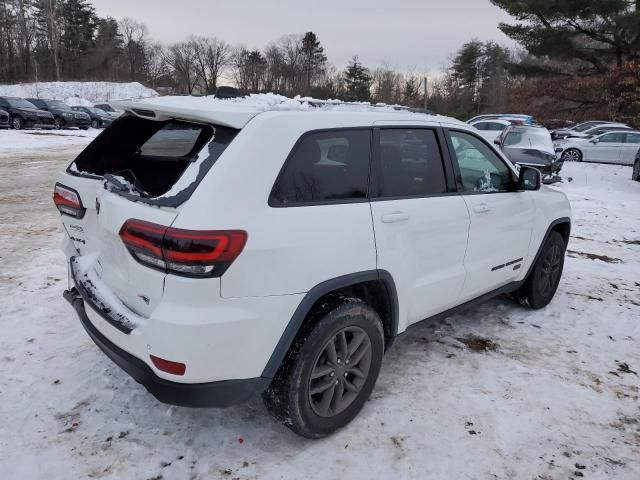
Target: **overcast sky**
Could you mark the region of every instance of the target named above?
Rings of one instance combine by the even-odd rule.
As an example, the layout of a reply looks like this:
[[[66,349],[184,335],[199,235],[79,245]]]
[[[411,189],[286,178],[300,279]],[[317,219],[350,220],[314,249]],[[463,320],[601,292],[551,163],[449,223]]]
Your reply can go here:
[[[127,16],[146,23],[153,38],[168,43],[181,40],[192,34],[217,37],[233,44],[242,44],[250,48],[260,48],[286,34],[313,31],[318,35],[330,62],[339,67],[344,66],[353,55],[357,54],[365,65],[372,67],[385,62],[397,69],[415,68],[418,72],[429,71],[434,72],[444,66],[451,54],[465,42],[474,38],[493,40],[506,45],[513,45],[498,29],[498,22],[508,20],[509,16],[486,0],[212,0],[91,0],[100,16],[111,16],[118,19]]]

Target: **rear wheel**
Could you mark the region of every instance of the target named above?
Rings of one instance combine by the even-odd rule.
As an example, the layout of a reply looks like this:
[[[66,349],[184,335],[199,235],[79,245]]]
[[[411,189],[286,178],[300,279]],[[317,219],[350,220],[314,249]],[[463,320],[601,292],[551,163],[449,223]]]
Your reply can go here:
[[[553,231],[546,240],[541,253],[524,285],[511,295],[521,304],[528,306],[534,309],[539,309],[544,307],[550,303],[554,296],[558,287],[563,271],[565,251],[566,247],[563,237],[557,232]]]
[[[633,168],[632,176],[632,180],[634,180],[640,182],[640,159],[639,159],[635,161]]]
[[[20,130],[24,128],[24,121],[19,117],[17,116],[12,119],[12,123],[13,129],[18,130]]]
[[[378,376],[384,352],[384,337],[381,320],[375,311],[365,303],[356,299],[350,299],[320,316],[317,322],[296,341],[271,385],[262,396],[266,406],[276,418],[296,433],[308,438],[322,438],[343,427],[356,417],[371,394]]]
[[[562,155],[562,160],[566,162],[568,161],[581,162],[582,160],[582,154],[579,150],[572,148],[570,148],[565,151]]]

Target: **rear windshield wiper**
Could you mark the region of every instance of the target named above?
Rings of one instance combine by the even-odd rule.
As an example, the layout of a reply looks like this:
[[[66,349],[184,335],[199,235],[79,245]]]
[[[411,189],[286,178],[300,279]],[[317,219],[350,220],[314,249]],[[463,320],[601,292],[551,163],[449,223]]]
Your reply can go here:
[[[123,192],[131,193],[132,190],[138,193],[138,194],[146,196],[147,192],[135,185],[135,183],[126,182],[122,182],[119,178],[111,174],[104,174],[103,177],[109,184],[115,187],[116,191]]]
[[[128,191],[129,189],[127,185],[123,183],[114,176],[111,174],[104,174],[103,177],[106,181],[115,187],[119,191]]]

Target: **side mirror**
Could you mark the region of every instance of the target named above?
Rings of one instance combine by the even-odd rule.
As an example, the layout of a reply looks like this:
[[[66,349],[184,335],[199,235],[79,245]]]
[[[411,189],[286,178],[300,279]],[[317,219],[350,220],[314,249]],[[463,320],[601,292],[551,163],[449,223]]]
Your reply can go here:
[[[594,144],[598,144],[600,140],[597,138],[595,138],[589,141]]]
[[[493,143],[496,145],[500,146],[501,144],[500,139],[498,138],[496,138]]]
[[[519,191],[536,191],[540,190],[542,183],[542,176],[541,172],[537,169],[532,167],[526,166],[521,165],[520,172],[519,170],[518,187]]]

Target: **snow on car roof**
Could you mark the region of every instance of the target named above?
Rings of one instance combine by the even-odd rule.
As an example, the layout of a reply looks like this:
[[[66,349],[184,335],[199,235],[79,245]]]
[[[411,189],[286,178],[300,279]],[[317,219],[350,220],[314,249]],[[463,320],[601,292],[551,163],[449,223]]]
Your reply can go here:
[[[373,104],[366,102],[345,102],[338,100],[320,100],[309,97],[299,97],[291,98],[271,93],[253,94],[241,98],[219,99],[212,96],[206,97],[180,96],[157,97],[148,99],[119,101],[110,103],[113,107],[127,111],[146,118],[162,119],[178,117],[217,124],[239,129],[245,126],[247,122],[260,113],[277,111],[284,112],[352,112],[378,114],[394,114],[403,115],[409,119],[416,119],[416,115],[420,116],[419,120],[434,120],[439,121],[445,118],[435,114],[420,112],[410,108],[397,105]]]

